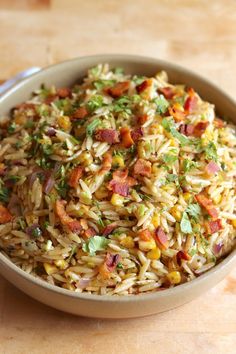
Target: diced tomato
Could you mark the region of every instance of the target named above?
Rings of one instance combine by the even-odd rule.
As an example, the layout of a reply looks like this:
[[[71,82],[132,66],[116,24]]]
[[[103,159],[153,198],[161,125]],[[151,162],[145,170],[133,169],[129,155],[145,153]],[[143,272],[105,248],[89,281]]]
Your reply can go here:
[[[134,174],[136,174],[144,176],[150,176],[151,172],[151,162],[143,159],[138,159],[135,164],[134,167]]]
[[[143,135],[143,131],[142,127],[138,127],[140,128],[136,128],[131,131],[131,136],[134,142],[138,141]]]
[[[177,122],[183,121],[185,118],[185,113],[182,107],[179,103],[174,103],[174,105],[168,109],[169,113],[174,119]]]
[[[181,265],[182,261],[182,260],[186,260],[186,261],[191,259],[190,255],[186,252],[184,251],[179,251],[176,256],[177,262],[179,266]]]
[[[107,236],[113,232],[113,230],[117,228],[117,226],[116,222],[114,222],[108,225],[103,229],[102,234],[103,236]]]
[[[209,223],[206,223],[206,227],[208,235],[209,234],[213,234],[221,230],[222,230],[223,226],[222,224],[222,220],[221,219],[217,219],[217,220],[210,221]]]
[[[80,166],[75,167],[72,171],[71,171],[69,179],[68,184],[70,187],[75,188],[78,186],[78,182],[81,177],[83,173],[83,168]]]
[[[151,79],[147,79],[145,80],[140,84],[136,86],[136,89],[139,94],[146,90],[146,89],[152,85],[152,81]]]
[[[133,139],[132,138],[130,129],[127,127],[123,127],[120,129],[121,141],[122,145],[126,148],[130,148],[134,143]]]
[[[69,88],[64,87],[66,88],[61,88],[57,89],[57,94],[59,97],[60,98],[64,98],[71,97],[71,89]]]
[[[152,233],[147,229],[145,229],[140,231],[139,230],[138,234],[141,240],[145,241],[149,241],[152,237]]]
[[[214,161],[210,161],[207,165],[206,167],[206,171],[209,175],[217,173],[220,169],[220,168]]]
[[[9,222],[11,221],[13,217],[10,212],[9,212],[7,208],[0,204],[0,224],[4,224]]]
[[[214,206],[212,200],[211,200],[204,195],[205,194],[201,193],[195,196],[195,197],[197,201],[201,206],[205,208],[208,213],[213,219],[217,219],[218,215],[218,211],[217,210]]]
[[[144,114],[137,117],[137,123],[141,125],[143,125],[148,119],[148,115],[146,114]]]
[[[161,87],[163,88],[158,88],[158,93],[163,94],[166,99],[172,99],[175,94],[174,89],[171,87]]]
[[[198,99],[193,88],[190,88],[188,91],[188,96],[185,102],[184,107],[185,111],[187,111],[187,113],[191,113],[195,110],[197,105]]]
[[[155,232],[155,238],[160,249],[164,250],[168,248],[169,244],[167,236],[164,231],[161,227],[158,227]]]
[[[114,98],[118,98],[124,94],[126,92],[127,92],[130,86],[130,81],[125,81],[123,82],[118,82],[115,86],[107,88],[105,91],[111,96]]]
[[[82,106],[78,108],[73,114],[71,118],[74,119],[84,119],[88,114],[89,113],[86,107],[84,106]]]
[[[110,144],[115,144],[119,142],[119,132],[114,129],[97,129],[95,135],[95,139],[102,142],[106,142]]]

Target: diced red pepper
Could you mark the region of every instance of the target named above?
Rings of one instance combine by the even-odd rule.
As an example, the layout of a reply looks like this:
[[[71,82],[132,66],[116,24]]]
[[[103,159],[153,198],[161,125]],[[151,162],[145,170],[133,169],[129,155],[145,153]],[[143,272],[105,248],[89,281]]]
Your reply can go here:
[[[13,217],[10,212],[9,212],[7,208],[0,204],[0,224],[4,224],[9,222],[11,221]]]
[[[68,183],[69,186],[73,188],[76,188],[78,184],[78,182],[81,177],[83,173],[83,168],[80,166],[75,167],[72,171],[71,171]]]
[[[95,139],[102,142],[106,142],[110,144],[115,144],[119,142],[119,132],[114,129],[97,129],[95,133]]]
[[[130,148],[134,143],[134,142],[131,135],[131,130],[127,127],[123,127],[120,129],[121,141],[122,145],[126,148]]]
[[[155,232],[155,238],[159,248],[162,250],[166,250],[168,248],[169,244],[167,236],[164,231],[161,227],[158,227]]]
[[[110,87],[104,90],[108,93],[108,94],[114,98],[118,98],[124,94],[126,92],[127,92],[130,86],[130,81],[125,81],[123,82],[118,82],[115,86],[111,87]]]
[[[163,94],[166,99],[172,99],[175,94],[174,89],[171,87],[161,87],[163,88],[158,88],[158,93]]]
[[[151,162],[143,159],[138,159],[135,164],[134,167],[134,174],[136,174],[144,176],[150,176],[151,172]]]

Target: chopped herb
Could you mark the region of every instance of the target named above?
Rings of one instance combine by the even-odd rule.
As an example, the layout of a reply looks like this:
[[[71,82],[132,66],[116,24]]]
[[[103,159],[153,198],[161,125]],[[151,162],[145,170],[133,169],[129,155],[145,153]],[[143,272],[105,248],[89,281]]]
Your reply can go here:
[[[11,183],[12,184],[14,184],[18,182],[21,178],[20,176],[12,175],[7,177],[7,181]]]
[[[105,227],[104,223],[102,219],[103,218],[99,218],[97,222],[99,226],[104,227]]]
[[[29,128],[29,129],[34,127],[34,123],[35,125],[34,121],[30,120],[29,120],[24,124],[24,128]]]
[[[18,149],[22,146],[22,142],[21,141],[17,141],[19,142],[15,143],[15,148]]]
[[[103,103],[103,97],[100,95],[95,95],[90,98],[90,99],[87,103],[87,107],[90,112],[91,113],[95,111],[97,109],[101,107],[102,107]]]
[[[43,226],[46,230],[49,225],[50,227],[50,225],[49,221],[45,221],[43,225]]]
[[[170,182],[174,182],[178,180],[178,175],[174,174],[168,174],[166,177],[167,181]]]
[[[0,179],[0,202],[8,202],[10,196],[10,192],[9,189],[4,186],[4,182]]]
[[[160,95],[160,96],[153,99],[153,101],[156,105],[157,107],[156,109],[157,113],[162,114],[164,114],[167,110],[169,106],[169,102],[167,101],[163,95]]]
[[[205,155],[207,160],[212,160],[216,162],[217,162],[218,158],[217,153],[217,149],[215,144],[213,143],[215,142],[209,142],[207,146],[206,148],[205,146]]]
[[[16,126],[15,122],[12,122],[8,127],[7,129],[9,134],[13,134],[15,132]]]
[[[53,152],[53,146],[48,144],[42,144],[41,147],[42,145],[42,150],[45,155],[50,156]]]
[[[26,226],[26,224],[25,219],[24,221],[21,217],[20,219],[19,217],[18,222],[20,226],[21,230],[25,230]]]
[[[123,266],[121,262],[119,262],[116,267],[118,269],[123,269]]]
[[[200,216],[201,212],[201,208],[200,208],[199,204],[193,203],[195,204],[189,204],[185,211],[186,212],[196,221],[197,221],[199,216]]]
[[[93,82],[94,87],[98,90],[102,90],[103,88],[108,87],[114,85],[116,81],[114,80],[98,80]]]
[[[94,67],[90,69],[89,68],[88,75],[94,77],[95,77],[99,76],[101,69],[101,67],[102,66],[98,65]]]
[[[188,252],[190,256],[194,256],[197,252],[197,250],[193,248],[194,249],[192,249]]]
[[[106,238],[102,236],[92,236],[88,241],[88,242],[83,244],[82,248],[84,252],[88,252],[91,255],[95,255],[96,251],[101,251],[106,249],[110,241]]]
[[[42,234],[42,232],[40,228],[38,227],[34,227],[36,228],[32,229],[31,234],[33,237],[37,238],[41,236]]]
[[[69,257],[67,259],[68,264],[71,260],[71,259],[73,256],[77,251],[77,246],[75,245],[73,245],[71,250],[70,253]]]
[[[69,186],[65,181],[63,178],[56,186],[55,184],[55,187],[61,197],[64,198],[66,197],[69,190]]]
[[[117,67],[112,70],[114,74],[118,75],[119,74],[123,74],[124,73],[124,69],[120,67]]]
[[[180,228],[183,233],[190,233],[192,232],[192,228],[191,223],[188,216],[187,212],[184,212],[182,216],[182,218],[180,224]]]
[[[178,159],[178,156],[173,154],[164,154],[163,157],[163,161],[170,166],[166,166],[168,167],[172,166]]]
[[[86,133],[88,136],[92,136],[97,127],[101,124],[101,122],[99,118],[95,118],[91,123],[87,125],[86,129]]]
[[[183,164],[183,169],[185,173],[188,172],[193,169],[197,166],[197,163],[194,161],[188,159],[184,159]]]
[[[123,112],[127,113],[129,116],[132,112],[131,111],[131,101],[130,97],[126,96],[123,96],[113,101],[112,109],[113,111],[118,113]]]
[[[134,75],[132,79],[132,80],[135,84],[136,85],[140,85],[146,78],[144,76],[140,76]]]
[[[49,110],[47,105],[43,104],[42,105],[36,106],[36,110],[37,114],[41,117],[48,117],[49,115]]]
[[[185,136],[177,131],[175,127],[174,128],[174,123],[172,119],[170,119],[164,118],[162,121],[162,125],[164,128],[166,130],[172,134],[173,136],[174,137],[178,139],[181,145],[188,145],[192,143],[190,139],[189,139]]]
[[[35,160],[36,164],[44,169],[48,169],[52,168],[52,166],[53,162],[51,161],[49,161],[45,158],[47,157],[42,157],[40,158],[39,158]]]

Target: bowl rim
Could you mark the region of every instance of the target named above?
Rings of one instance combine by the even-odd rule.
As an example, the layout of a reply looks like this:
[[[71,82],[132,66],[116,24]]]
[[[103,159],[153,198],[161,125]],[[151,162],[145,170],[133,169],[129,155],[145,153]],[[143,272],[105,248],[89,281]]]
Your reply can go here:
[[[163,297],[168,297],[192,290],[200,285],[220,271],[226,271],[235,263],[236,265],[236,249],[234,249],[216,265],[206,272],[198,277],[188,282],[179,285],[175,287],[165,289],[149,293],[146,293],[126,295],[119,296],[118,294],[110,295],[100,295],[76,292],[53,285],[37,277],[28,273],[20,268],[15,264],[0,250],[0,265],[6,266],[8,268],[13,272],[17,273],[19,277],[21,277],[37,286],[42,287],[46,290],[61,295],[69,296],[71,298],[89,301],[92,302],[96,301],[105,302],[142,302],[150,300],[157,300]],[[9,96],[15,92],[23,88],[25,84],[29,82],[34,78],[40,77],[44,73],[50,72],[52,70],[60,70],[65,65],[69,65],[69,64],[92,59],[98,63],[101,61],[104,62],[108,62],[112,59],[120,60],[126,62],[142,62],[148,64],[152,63],[157,65],[168,67],[174,71],[181,71],[195,78],[223,96],[236,108],[236,100],[235,100],[215,84],[193,71],[181,66],[168,61],[152,57],[126,54],[99,54],[97,55],[93,55],[78,57],[63,61],[46,67],[17,83],[6,91],[0,98],[0,105]]]

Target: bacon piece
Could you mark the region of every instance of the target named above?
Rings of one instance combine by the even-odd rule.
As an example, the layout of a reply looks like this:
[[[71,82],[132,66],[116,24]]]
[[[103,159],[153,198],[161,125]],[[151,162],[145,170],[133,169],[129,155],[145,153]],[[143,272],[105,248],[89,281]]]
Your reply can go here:
[[[90,227],[92,228],[89,228],[83,232],[83,236],[86,236],[84,237],[89,238],[95,236],[97,233],[94,228]]]
[[[143,114],[143,115],[137,117],[137,123],[141,125],[143,125],[148,119],[148,115],[147,114]]]
[[[121,141],[122,145],[126,148],[130,148],[134,143],[133,139],[132,138],[130,129],[127,127],[123,127],[120,129]]]
[[[119,142],[119,132],[114,129],[97,129],[95,133],[95,139],[102,142],[106,142],[110,144],[115,144]]]
[[[193,135],[194,131],[194,125],[190,124],[181,124],[179,128],[180,133],[186,135],[186,136],[190,136]]]
[[[155,232],[155,238],[160,249],[163,250],[167,249],[169,245],[168,239],[167,236],[161,227],[158,227]]]
[[[44,100],[44,103],[48,105],[50,105],[54,100],[58,98],[58,96],[54,94],[52,94],[48,95]]]
[[[140,84],[136,86],[136,89],[139,94],[146,90],[146,89],[152,85],[152,81],[151,79],[147,79],[145,80]]]
[[[197,105],[198,99],[193,88],[190,88],[188,91],[188,95],[189,95],[185,102],[184,107],[185,111],[187,111],[187,113],[192,113],[195,109]]]
[[[197,123],[194,127],[194,130],[193,135],[196,137],[201,137],[203,133],[204,133],[206,129],[209,124],[209,122],[203,122],[205,121]]]
[[[106,152],[104,155],[102,163],[102,164],[101,170],[98,172],[103,174],[109,172],[112,166],[112,154],[110,152]]]
[[[203,193],[199,193],[198,195],[195,195],[195,197],[198,203],[204,208],[205,208],[208,213],[213,219],[217,219],[218,215],[218,211],[217,210],[214,206],[212,200],[211,200],[204,195]]]
[[[190,260],[191,258],[189,254],[187,252],[183,251],[179,251],[176,255],[177,264],[180,266],[182,262],[182,260]]]
[[[0,224],[4,224],[9,222],[11,221],[13,217],[10,212],[9,212],[7,208],[0,204]]]
[[[80,223],[79,221],[74,219],[68,215],[65,209],[65,206],[67,202],[64,200],[57,200],[55,204],[55,211],[60,220],[62,224],[66,226],[73,232],[77,232],[81,231],[82,228]]]
[[[128,175],[128,170],[118,170],[113,173],[113,177],[111,181],[108,184],[108,189],[113,191],[113,193],[115,193],[119,194],[123,196],[128,196],[129,192],[129,187],[136,185],[137,183],[135,179],[129,176]]]
[[[31,103],[24,103],[26,102],[19,104],[16,106],[15,106],[14,110],[16,109],[22,111],[28,109],[30,109],[35,110],[35,106],[36,108],[35,104]]]
[[[61,88],[57,89],[57,94],[59,97],[60,98],[64,98],[71,97],[71,89],[69,88],[64,87],[66,88]]]
[[[136,128],[131,131],[131,136],[134,142],[138,141],[143,135],[143,131],[142,127],[138,127],[140,128]]]
[[[163,94],[166,99],[172,99],[175,94],[175,93],[172,87],[161,87],[163,88],[158,88],[158,90],[157,90],[159,94]]]
[[[81,177],[83,172],[83,168],[79,166],[76,167],[71,171],[68,183],[69,186],[73,188],[76,188],[78,184],[78,182]]]
[[[221,219],[217,219],[217,220],[210,221],[209,223],[206,223],[206,227],[208,235],[209,234],[213,234],[221,230],[222,230],[223,226],[222,224],[222,220]]]
[[[86,107],[84,106],[82,106],[77,109],[76,110],[73,114],[71,118],[74,119],[84,119],[89,113]]]
[[[103,236],[107,236],[113,232],[113,231],[117,226],[116,222],[114,222],[108,225],[103,229],[102,234]]]
[[[216,117],[213,122],[213,123],[217,129],[218,127],[219,129],[224,127],[225,126],[225,122],[219,118]]]
[[[143,176],[150,176],[151,172],[151,162],[148,161],[143,159],[138,159],[135,164],[134,167],[134,174],[142,175]]]
[[[179,122],[184,120],[185,118],[185,113],[182,108],[182,106],[178,103],[174,103],[174,105],[173,106],[168,108],[169,114],[173,117],[176,122]]]
[[[106,256],[104,263],[99,267],[99,272],[102,277],[102,278],[106,279],[110,278],[111,272],[113,272],[115,269],[120,260],[121,256],[117,254],[113,254],[107,253]]]
[[[206,169],[206,172],[210,175],[217,173],[220,169],[220,168],[214,161],[210,161],[207,165],[205,169]]]
[[[6,170],[6,166],[2,163],[0,163],[0,176],[3,176],[4,175]]]
[[[139,230],[138,234],[140,238],[144,241],[149,241],[152,237],[152,233],[147,229],[145,229],[140,231]]]
[[[104,90],[108,93],[108,94],[114,98],[118,98],[124,94],[124,93],[128,91],[130,85],[130,81],[125,81],[123,82],[118,82],[115,86],[111,87],[110,87]]]

